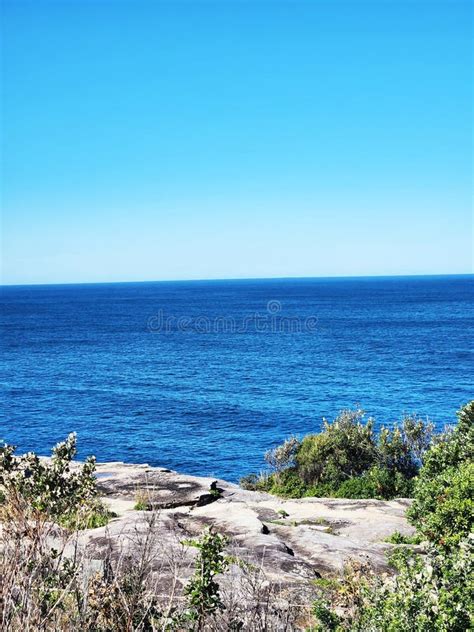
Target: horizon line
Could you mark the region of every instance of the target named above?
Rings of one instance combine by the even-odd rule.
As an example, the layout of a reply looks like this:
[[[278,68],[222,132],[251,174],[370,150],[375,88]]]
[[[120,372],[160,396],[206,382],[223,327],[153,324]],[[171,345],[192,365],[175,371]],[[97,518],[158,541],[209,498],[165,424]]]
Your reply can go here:
[[[474,272],[464,272],[462,273],[442,273],[416,274],[388,274],[366,275],[335,275],[313,276],[292,276],[258,277],[216,277],[212,278],[180,279],[160,279],[117,281],[83,281],[43,283],[44,282],[28,283],[0,283],[0,288],[13,287],[28,287],[94,285],[135,284],[158,283],[190,283],[215,282],[248,281],[262,281],[295,280],[358,279],[404,278],[425,278],[448,277],[465,277],[474,276]]]

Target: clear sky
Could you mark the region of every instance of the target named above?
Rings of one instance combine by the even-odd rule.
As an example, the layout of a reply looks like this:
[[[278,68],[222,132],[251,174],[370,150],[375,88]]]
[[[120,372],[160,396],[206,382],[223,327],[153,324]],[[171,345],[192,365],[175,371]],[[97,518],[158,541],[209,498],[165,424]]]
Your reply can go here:
[[[2,278],[4,283],[38,283],[252,277],[457,273],[472,272],[472,110],[471,99],[472,19],[470,2],[461,0],[196,1],[33,1],[3,2],[2,165]]]

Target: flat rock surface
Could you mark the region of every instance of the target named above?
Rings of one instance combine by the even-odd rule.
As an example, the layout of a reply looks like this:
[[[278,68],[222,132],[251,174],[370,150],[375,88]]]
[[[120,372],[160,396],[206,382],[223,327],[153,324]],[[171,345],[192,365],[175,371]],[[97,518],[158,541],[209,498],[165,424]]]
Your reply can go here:
[[[235,557],[262,568],[269,582],[277,582],[282,585],[302,588],[309,580],[338,574],[348,560],[355,559],[368,563],[378,570],[387,570],[385,555],[390,546],[383,540],[396,531],[409,535],[414,532],[404,517],[409,501],[404,499],[390,501],[313,498],[283,500],[264,493],[247,491],[234,484],[210,478],[190,476],[146,465],[131,465],[117,462],[97,464],[98,489],[110,509],[118,515],[105,527],[82,532],[81,538],[90,559],[100,562],[108,555],[120,559],[136,554],[146,548],[162,578],[165,567],[169,570],[169,583],[185,584],[192,571],[194,548],[183,545],[185,540],[199,535],[207,525],[229,537],[229,547]],[[147,510],[135,510],[137,499]]]

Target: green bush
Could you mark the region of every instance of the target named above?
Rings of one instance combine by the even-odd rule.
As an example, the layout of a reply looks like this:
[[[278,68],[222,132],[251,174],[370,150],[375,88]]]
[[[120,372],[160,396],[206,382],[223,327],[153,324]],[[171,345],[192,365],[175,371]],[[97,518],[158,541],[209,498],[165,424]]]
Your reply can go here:
[[[413,489],[413,481],[433,437],[433,425],[414,416],[405,418],[401,424],[396,424],[390,429],[383,426],[378,434],[374,433],[372,419],[364,421],[364,413],[360,410],[344,410],[332,423],[324,419],[322,432],[305,436],[301,442],[294,438],[288,439],[280,446],[266,453],[265,458],[275,472],[266,476],[250,475],[241,480],[241,485],[247,489],[262,490],[285,497],[300,497],[305,496],[388,499],[411,496]]]
[[[313,613],[317,620],[317,626],[310,629],[319,631],[384,632],[463,632],[473,629],[474,619],[473,601],[474,587],[474,537],[470,537],[460,541],[458,548],[448,553],[431,546],[424,555],[412,555],[408,549],[400,549],[398,555],[391,556],[398,572],[393,577],[377,576],[368,570],[357,577],[346,573],[334,586],[329,585],[325,591],[325,598],[319,598],[313,607]]]
[[[446,432],[431,448],[427,453],[415,485],[414,502],[408,513],[408,517],[411,522],[424,537],[441,546],[448,547],[457,545],[460,540],[472,532],[474,523],[474,402],[471,402],[458,412],[458,426],[453,430]]]
[[[251,474],[244,477],[240,480],[240,485],[245,489],[252,491],[264,491],[278,496],[290,498],[300,498],[307,494],[308,488],[299,476],[295,468],[289,468],[279,473],[264,475]]]
[[[362,603],[347,629],[363,632],[370,630],[386,630],[392,632],[404,632],[408,630],[423,632],[465,632],[474,626],[473,596],[474,582],[474,539],[470,537],[460,541],[458,549],[448,554],[441,552],[435,548],[430,549],[424,556],[402,556],[398,564],[398,573],[394,578],[383,581],[378,580],[377,585],[365,588]]]
[[[451,466],[455,467],[464,462],[472,462],[474,459],[474,399],[457,412],[458,422],[457,426],[453,429],[449,429],[444,433],[436,438],[430,448],[426,453],[423,460],[423,466],[420,472],[420,479],[434,478],[436,475],[441,473]]]
[[[325,483],[318,483],[320,484],[307,486],[303,495],[305,497],[314,497],[318,498],[329,497],[335,497],[337,490],[331,484]]]
[[[267,490],[271,493],[275,495],[287,498],[302,498],[307,490],[305,483],[301,479],[295,469],[291,468],[283,471],[279,474],[275,474],[271,476],[271,487]]]
[[[376,446],[372,420],[368,420],[366,424],[362,423],[364,414],[361,410],[351,411],[345,410],[331,423],[325,420],[323,424],[323,430],[319,434],[307,435],[302,441],[296,457],[298,473],[307,484],[327,483],[336,488],[349,478],[360,475],[375,463],[377,456]]]
[[[426,422],[414,416],[406,416],[400,425],[396,424],[390,429],[383,426],[377,436],[378,465],[386,470],[397,472],[407,479],[413,478],[417,473],[426,452],[430,447],[433,437],[433,424]]]
[[[349,630],[355,632],[404,632],[411,629],[417,632],[463,632],[474,629],[474,539],[473,529],[474,515],[474,475],[473,446],[474,400],[458,412],[459,426],[437,438],[424,456],[424,464],[415,483],[414,502],[408,514],[418,533],[408,538],[396,533],[389,540],[395,543],[423,543],[425,550],[423,554],[414,554],[412,549],[405,547],[396,548],[390,559],[398,574],[392,577],[366,576],[348,588],[342,580],[339,584],[338,595],[326,595],[326,601],[319,602],[313,611],[318,621],[318,630]],[[340,605],[340,594],[351,595],[350,603],[346,603],[344,613],[333,610]],[[357,493],[356,485],[361,485],[361,478],[351,483]]]
[[[8,445],[0,446],[0,499],[3,504],[21,502],[27,505],[30,511],[47,515],[50,519],[72,529],[81,528],[89,528],[106,524],[110,515],[99,499],[96,486],[95,469],[95,457],[89,457],[82,466],[71,468],[72,460],[76,454],[76,435],[72,432],[65,441],[53,447],[51,459],[42,459],[32,452],[19,456],[15,456],[15,447]]]
[[[380,497],[373,481],[372,482],[366,473],[360,476],[351,478],[341,484],[335,494],[336,498],[361,499],[367,499]]]
[[[268,491],[272,488],[273,475],[266,473],[254,474],[256,473],[251,473],[241,478],[239,482],[240,486],[244,489],[251,491]]]
[[[294,437],[291,437],[287,439],[280,445],[273,449],[266,452],[264,456],[265,460],[271,468],[278,472],[288,468],[294,467],[295,463],[296,455],[300,447],[300,443],[298,439]]]
[[[465,462],[457,467],[450,467],[432,479],[421,478],[417,483],[414,502],[408,513],[411,522],[424,537],[440,546],[449,547],[455,546],[474,529],[474,463]]]
[[[379,466],[375,466],[358,477],[354,477],[342,483],[334,495],[339,498],[366,499],[372,498],[389,500],[398,497],[410,497],[413,490],[413,484],[412,480],[405,478],[400,472],[394,471]]]

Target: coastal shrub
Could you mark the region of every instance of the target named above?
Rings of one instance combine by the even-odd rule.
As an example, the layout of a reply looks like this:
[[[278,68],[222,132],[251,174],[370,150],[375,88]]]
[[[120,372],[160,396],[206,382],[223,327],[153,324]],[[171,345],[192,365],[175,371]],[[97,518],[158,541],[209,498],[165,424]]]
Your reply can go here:
[[[240,486],[244,489],[251,491],[269,491],[273,484],[273,475],[265,472],[259,473],[261,474],[251,473],[241,478],[239,482]]]
[[[327,483],[336,488],[347,479],[361,474],[368,469],[376,460],[377,454],[372,419],[363,424],[364,413],[360,410],[353,411],[345,410],[331,423],[324,419],[323,429],[319,434],[307,435],[302,441],[296,457],[298,471],[304,481],[309,484]]]
[[[296,468],[289,468],[278,473],[270,474],[251,474],[240,479],[240,486],[244,489],[252,491],[261,491],[285,498],[320,497],[327,497],[334,496],[335,491],[332,485],[323,483],[316,485],[307,485],[300,476]]]
[[[415,417],[406,417],[401,424],[396,424],[391,428],[382,427],[378,434],[374,433],[372,419],[363,424],[364,414],[362,410],[350,411],[343,411],[332,423],[324,421],[323,430],[318,434],[305,436],[295,456],[300,476],[306,481],[312,483],[328,482],[336,489],[347,480],[363,475],[367,472],[373,470],[372,474],[366,482],[368,487],[371,480],[380,479],[380,488],[386,488],[385,473],[398,474],[396,482],[388,487],[387,494],[383,490],[375,494],[383,497],[392,496],[398,493],[397,488],[402,486],[402,479],[411,479],[416,475],[423,457],[431,442],[433,433],[433,425]]]
[[[471,629],[474,623],[472,592],[474,577],[474,541],[472,537],[461,540],[459,548],[448,555],[433,547],[427,550],[424,555],[411,555],[407,553],[399,556],[397,564],[397,574],[392,577],[382,577],[371,574],[360,580],[356,591],[351,585],[352,602],[338,618],[330,599],[320,602],[314,612],[317,618],[320,630],[350,630],[354,632],[380,631],[395,632],[405,632],[410,629],[419,632],[464,632]],[[338,588],[339,595],[348,592],[343,580]],[[337,627],[329,627],[326,622],[333,625]],[[332,620],[331,614],[336,615]]]
[[[412,496],[415,478],[426,455],[435,438],[432,424],[415,416],[408,416],[390,428],[382,427],[378,433],[374,432],[372,419],[365,420],[364,411],[359,410],[344,410],[331,422],[324,420],[321,432],[305,436],[301,441],[293,437],[265,454],[265,458],[273,471],[265,476],[252,474],[242,479],[240,484],[247,489],[265,491],[285,497],[299,498],[305,496],[389,499]]]
[[[297,453],[300,447],[300,441],[294,437],[290,437],[277,447],[266,452],[264,456],[265,460],[271,468],[275,470],[278,473],[285,469],[294,467]]]
[[[460,464],[466,462],[472,462],[474,459],[474,399],[457,412],[458,424],[453,428],[449,428],[442,434],[436,437],[429,449],[424,456],[422,469],[420,471],[419,479],[432,479],[450,467],[456,467]]]
[[[414,502],[408,513],[410,520],[425,538],[441,546],[448,547],[455,546],[474,529],[474,462],[465,462],[456,467],[450,467],[432,479],[420,479],[417,483]]]
[[[438,436],[424,456],[423,462],[423,466],[420,472],[420,479],[432,478],[441,473],[451,466],[455,467],[461,463],[474,461],[474,400],[473,400],[460,409],[457,413],[458,424],[453,428],[448,428],[442,435]]]
[[[434,547],[429,549],[424,555],[400,556],[397,566],[397,574],[393,579],[383,581],[375,590],[365,590],[363,607],[359,611],[352,629],[361,630],[373,629],[403,631],[411,629],[429,632],[433,630],[451,632],[462,632],[472,628],[474,621],[473,599],[474,577],[474,539],[470,537],[460,541],[458,549],[447,554]]]
[[[320,483],[318,484],[306,486],[303,496],[306,497],[324,498],[325,497],[335,497],[337,490],[329,483]]]
[[[278,496],[290,498],[302,498],[307,490],[307,487],[301,479],[295,469],[286,469],[277,476],[273,475],[271,479],[271,485],[268,490],[271,493]]]
[[[413,481],[404,477],[400,472],[395,471],[376,465],[366,472],[359,476],[351,478],[341,484],[334,495],[339,498],[366,499],[371,498],[388,500],[401,497],[411,497],[413,490]]]
[[[24,501],[32,512],[36,512],[46,515],[50,519],[72,529],[99,526],[107,523],[109,515],[99,498],[96,487],[95,468],[95,457],[90,457],[80,466],[72,468],[72,460],[76,454],[76,435],[72,432],[66,440],[53,447],[51,459],[43,459],[32,453],[15,456],[15,447],[6,444],[0,450],[0,491],[3,505],[8,505],[9,501],[20,502]],[[7,512],[4,506],[3,516]]]
[[[448,554],[432,546],[422,555],[410,553],[407,549],[392,557],[397,573],[393,576],[378,576],[369,570],[356,579],[344,577],[334,586],[329,586],[324,597],[319,598],[312,609],[318,623],[311,630],[325,631],[334,630],[338,631],[365,632],[369,631],[404,632],[411,630],[418,632],[464,632],[473,628],[474,622],[473,593],[474,585],[474,538],[471,536],[460,541],[459,547]]]
[[[458,411],[458,426],[453,430],[448,430],[435,442],[425,456],[424,463],[415,484],[414,501],[407,514],[410,521],[424,537],[437,544],[445,547],[456,546],[458,542],[473,530],[474,521],[474,400]]]
[[[259,480],[259,476],[255,473],[250,473],[240,478],[239,485],[244,489],[251,491],[256,491],[260,488],[258,486]]]
[[[381,427],[377,437],[377,456],[378,464],[386,470],[397,472],[407,479],[413,478],[417,473],[425,455],[432,443],[434,427],[432,423],[423,421],[415,416],[406,416],[400,424],[396,424],[391,428]]]
[[[335,630],[404,632],[411,629],[420,632],[463,632],[474,628],[474,536],[473,532],[474,509],[473,493],[474,482],[473,440],[474,400],[458,412],[458,426],[435,438],[431,446],[423,455],[423,465],[415,482],[413,506],[408,511],[409,518],[417,529],[416,535],[407,537],[395,532],[388,541],[406,546],[396,548],[389,558],[397,573],[392,577],[369,575],[359,581],[357,593],[341,612],[340,594],[348,594],[342,579],[336,591],[319,601],[313,611],[317,619],[317,630]],[[405,544],[421,544],[425,548],[422,553],[416,553]]]
[[[264,491],[281,497],[300,498],[304,496],[308,491],[308,487],[299,476],[295,468],[289,468],[277,474],[250,474],[240,479],[240,486],[244,489],[252,491]]]

